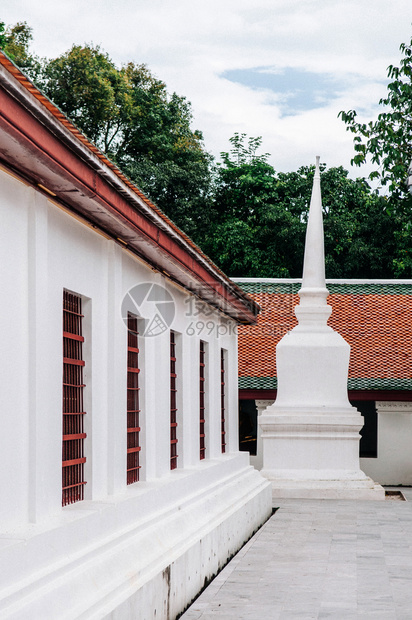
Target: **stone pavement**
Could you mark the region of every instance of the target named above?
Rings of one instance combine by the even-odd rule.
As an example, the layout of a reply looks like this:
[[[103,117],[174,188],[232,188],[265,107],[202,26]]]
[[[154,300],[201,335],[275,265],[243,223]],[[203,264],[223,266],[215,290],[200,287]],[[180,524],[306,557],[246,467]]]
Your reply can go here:
[[[386,620],[412,620],[412,489],[402,489],[407,501],[388,500],[382,501],[323,500],[275,500],[279,509],[222,571],[183,615],[181,620],[303,620],[322,619],[351,620],[355,619]]]

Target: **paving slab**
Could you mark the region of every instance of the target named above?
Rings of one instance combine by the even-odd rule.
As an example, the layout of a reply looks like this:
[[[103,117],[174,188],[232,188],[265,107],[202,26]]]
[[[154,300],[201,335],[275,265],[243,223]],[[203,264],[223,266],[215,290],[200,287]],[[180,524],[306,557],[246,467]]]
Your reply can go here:
[[[276,500],[277,511],[221,572],[182,616],[182,620],[263,620],[356,620],[412,620],[412,489],[401,488],[407,502],[394,499],[382,501],[328,500]]]

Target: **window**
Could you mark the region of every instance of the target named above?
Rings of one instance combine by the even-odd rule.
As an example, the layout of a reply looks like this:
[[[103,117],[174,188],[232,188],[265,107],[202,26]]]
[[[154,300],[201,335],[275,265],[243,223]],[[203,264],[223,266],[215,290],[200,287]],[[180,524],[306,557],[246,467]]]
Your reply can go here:
[[[176,365],[176,334],[172,330],[170,333],[170,467],[173,471],[177,466],[177,445],[178,441],[177,436],[177,387],[176,380],[177,382]]]
[[[377,458],[378,431],[377,426],[377,414],[375,401],[354,401],[350,400],[351,404],[360,412],[363,417],[364,425],[360,431],[359,456],[362,458]]]
[[[248,451],[252,455],[256,455],[257,451],[257,419],[258,415],[255,400],[241,399],[239,402],[239,451]]]
[[[205,369],[206,347],[205,342],[201,341],[200,342],[199,386],[200,414],[200,424],[199,428],[200,440],[200,458],[201,460],[205,458],[206,447],[205,440]]]
[[[83,394],[84,390],[83,375],[84,364],[82,348],[84,340],[82,333],[82,316],[81,298],[75,294],[64,291],[63,296],[63,434],[62,457],[62,505],[64,506],[84,499],[84,464],[86,460],[84,453],[84,440],[87,436],[84,432],[84,417]]]
[[[221,452],[224,453],[226,452],[226,442],[225,437],[226,433],[225,426],[225,353],[224,349],[221,349],[221,364],[220,369],[221,387],[220,391],[221,403]]]
[[[140,411],[139,406],[139,359],[138,336],[138,318],[129,312],[127,317],[128,333],[127,362],[127,484],[131,484],[139,480],[139,474],[140,464],[139,455],[141,448],[139,442],[140,425],[139,420]]]

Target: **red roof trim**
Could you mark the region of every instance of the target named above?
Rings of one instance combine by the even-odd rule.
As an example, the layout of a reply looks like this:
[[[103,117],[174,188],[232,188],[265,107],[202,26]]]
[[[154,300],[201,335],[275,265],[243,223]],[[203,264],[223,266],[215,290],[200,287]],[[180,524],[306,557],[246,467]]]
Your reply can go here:
[[[4,66],[14,78],[42,104],[54,117],[107,166],[131,189],[162,218],[190,242],[194,245],[191,241],[168,217],[138,189],[96,146],[86,138],[55,104],[44,95],[13,63],[4,53],[0,51],[0,64]]]
[[[10,167],[37,188],[39,183],[55,194],[57,202],[78,213],[113,237],[127,244],[128,248],[149,262],[171,279],[193,292],[236,320],[247,323],[254,323],[259,306],[210,261],[192,241],[127,179],[64,115],[61,111],[36,88],[4,54],[0,51],[0,63],[75,139],[65,140],[54,131],[50,117],[40,119],[15,95],[5,89],[0,92],[0,125],[9,141],[2,150],[5,155],[4,164]],[[115,187],[109,178],[103,178],[105,166],[120,180],[119,187]],[[90,152],[90,161],[86,161],[87,152],[75,152],[77,140]],[[139,199],[150,209],[145,213],[141,206],[139,211]],[[101,161],[101,166],[91,160],[94,155]],[[28,161],[35,161],[37,165],[26,165]],[[122,184],[127,186],[122,196]]]

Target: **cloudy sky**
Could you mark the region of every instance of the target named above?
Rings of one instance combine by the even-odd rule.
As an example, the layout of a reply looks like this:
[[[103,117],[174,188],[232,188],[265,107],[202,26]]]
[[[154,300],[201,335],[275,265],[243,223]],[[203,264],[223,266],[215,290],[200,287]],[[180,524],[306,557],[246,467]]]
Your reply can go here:
[[[216,156],[229,148],[228,138],[236,132],[263,137],[263,150],[271,154],[271,162],[277,171],[290,171],[313,162],[318,153],[324,163],[349,167],[353,151],[351,136],[337,117],[339,110],[356,109],[361,120],[376,118],[379,98],[386,94],[387,65],[400,63],[399,44],[412,40],[412,0],[116,0],[41,0],[14,0],[3,4],[0,17],[7,25],[25,20],[33,29],[33,51],[42,56],[54,57],[66,51],[73,44],[93,43],[101,45],[118,65],[129,60],[146,63],[155,76],[166,82],[169,90],[185,96],[192,102],[195,128],[203,131],[206,148]],[[355,169],[350,175],[367,174],[367,169]]]

